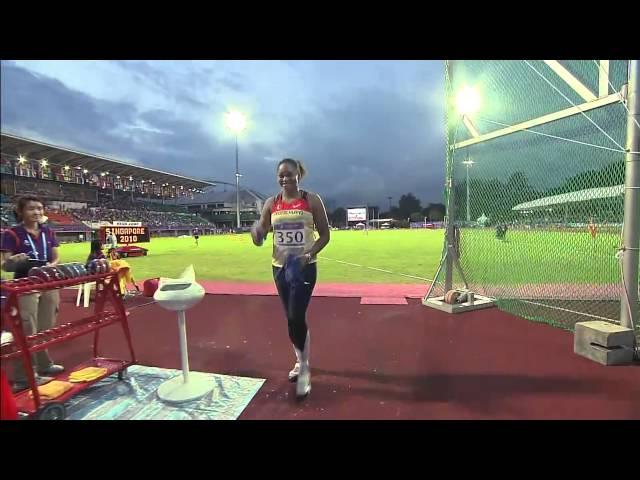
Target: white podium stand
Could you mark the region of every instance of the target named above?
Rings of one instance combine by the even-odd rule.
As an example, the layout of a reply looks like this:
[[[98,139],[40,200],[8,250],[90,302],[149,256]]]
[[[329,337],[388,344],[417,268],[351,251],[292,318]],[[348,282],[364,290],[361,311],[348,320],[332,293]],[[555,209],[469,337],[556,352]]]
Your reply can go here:
[[[189,366],[185,311],[201,301],[205,293],[203,287],[195,282],[195,274],[192,265],[185,270],[180,278],[176,279],[161,278],[157,290],[154,295],[154,300],[163,308],[173,311],[177,311],[179,332],[179,338],[181,358],[182,374],[164,382],[157,390],[158,397],[164,401],[172,403],[181,403],[196,400],[205,396],[213,390],[213,383],[210,378],[203,374],[189,371]]]

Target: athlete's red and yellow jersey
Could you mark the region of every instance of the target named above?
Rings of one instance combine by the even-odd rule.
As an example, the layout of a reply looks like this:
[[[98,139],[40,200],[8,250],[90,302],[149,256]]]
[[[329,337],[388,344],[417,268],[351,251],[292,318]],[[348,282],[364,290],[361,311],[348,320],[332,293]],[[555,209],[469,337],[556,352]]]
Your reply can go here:
[[[312,211],[307,192],[301,191],[302,197],[288,202],[284,201],[281,192],[275,197],[271,209],[271,222],[273,229],[273,245],[272,264],[277,267],[282,267],[287,255],[292,254],[300,255],[311,248],[315,241],[314,234],[314,223]],[[310,262],[315,262],[317,258],[313,257]]]

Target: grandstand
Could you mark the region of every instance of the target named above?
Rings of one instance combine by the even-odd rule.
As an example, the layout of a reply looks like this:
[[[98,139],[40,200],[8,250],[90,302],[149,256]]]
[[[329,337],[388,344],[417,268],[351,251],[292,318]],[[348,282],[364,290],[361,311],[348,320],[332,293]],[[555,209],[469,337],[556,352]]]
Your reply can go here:
[[[217,187],[206,187],[202,193],[198,193],[191,197],[182,198],[176,199],[176,204],[186,207],[189,212],[198,213],[216,224],[231,227],[235,224],[236,218],[236,195],[235,190],[227,189],[223,191],[215,190]],[[251,189],[241,188],[240,193],[240,221],[241,227],[248,227],[259,218],[266,196]]]
[[[622,221],[620,205],[622,205],[624,192],[624,184],[615,186],[584,189],[556,195],[543,197],[532,201],[522,203],[514,206],[512,210],[521,213],[528,223],[536,222],[540,224],[543,219],[548,223],[553,222],[560,222],[567,227],[584,227],[590,217],[600,224],[604,222],[619,227]]]
[[[211,214],[215,209],[206,208],[202,210],[212,220],[207,220],[194,205],[194,200],[206,191],[211,191],[220,182],[196,179],[176,174],[140,166],[117,160],[3,132],[1,136],[0,151],[1,192],[0,215],[3,228],[16,222],[12,209],[13,197],[29,193],[36,194],[47,201],[46,213],[48,220],[55,228],[61,241],[80,241],[88,239],[104,223],[114,221],[140,221],[147,225],[155,235],[176,235],[189,232],[197,225],[204,234],[219,231],[227,223],[224,215],[217,218]],[[227,209],[226,201],[222,201],[223,208]]]

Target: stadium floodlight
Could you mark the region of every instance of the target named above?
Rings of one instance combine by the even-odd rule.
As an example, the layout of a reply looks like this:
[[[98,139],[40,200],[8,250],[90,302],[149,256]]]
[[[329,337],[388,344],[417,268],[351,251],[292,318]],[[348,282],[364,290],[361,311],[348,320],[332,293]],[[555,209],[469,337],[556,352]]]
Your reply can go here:
[[[481,102],[480,95],[476,87],[464,86],[458,93],[456,97],[456,108],[461,115],[471,115],[479,110]]]
[[[225,114],[225,123],[227,127],[233,132],[237,134],[245,129],[247,125],[247,120],[245,115],[240,112],[236,111],[230,111]]]
[[[41,165],[44,167],[46,167],[48,165],[48,161],[46,159],[42,159],[41,161]]]
[[[26,159],[21,155],[20,155],[18,160],[20,164],[22,164],[26,162]]]
[[[225,114],[225,123],[230,130],[234,132],[235,136],[236,170],[236,216],[237,228],[240,229],[240,204],[239,181],[240,177],[239,168],[238,139],[238,134],[246,128],[247,124],[247,120],[245,115],[236,111],[230,111]]]

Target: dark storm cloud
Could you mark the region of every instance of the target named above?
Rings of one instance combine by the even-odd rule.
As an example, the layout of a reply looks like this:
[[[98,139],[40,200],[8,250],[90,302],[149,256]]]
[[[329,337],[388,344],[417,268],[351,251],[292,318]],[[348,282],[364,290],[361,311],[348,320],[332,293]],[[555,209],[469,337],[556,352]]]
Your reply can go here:
[[[247,80],[245,79],[243,75],[234,72],[230,72],[225,75],[219,79],[222,84],[233,90],[237,92],[243,92],[247,90],[248,86]]]
[[[131,122],[135,114],[134,108],[129,104],[98,101],[82,93],[70,90],[57,80],[35,74],[9,63],[2,62],[1,71],[1,106],[2,130],[6,129],[19,133],[23,131],[41,132],[46,138],[63,139],[67,145],[95,152],[119,151],[113,143],[109,132],[115,128],[122,122]]]
[[[198,167],[210,164],[213,158],[221,156],[230,148],[226,145],[217,145],[195,124],[176,118],[172,112],[164,111],[147,112],[138,116],[133,105],[95,99],[80,92],[70,90],[59,81],[32,73],[19,67],[2,62],[2,101],[1,106],[2,128],[19,134],[23,131],[40,133],[46,139],[93,153],[117,156],[129,159],[135,159],[147,166],[177,172],[191,176],[198,176]],[[157,132],[134,127],[140,119],[145,120],[150,127],[161,131]],[[209,177],[213,176],[211,168],[209,172]]]
[[[307,161],[312,173],[309,178],[309,186],[347,203],[381,203],[388,195],[396,198],[410,191],[427,201],[439,201],[443,189],[444,169],[444,141],[442,133],[443,115],[392,92],[381,90],[362,90],[356,95],[346,99],[340,107],[325,108],[317,115],[307,120],[292,137],[291,150]]]

